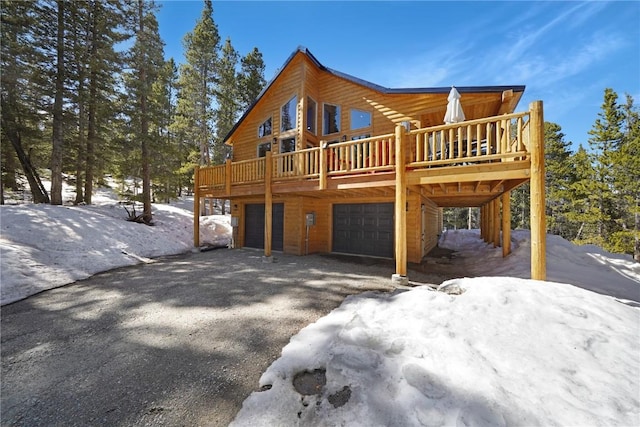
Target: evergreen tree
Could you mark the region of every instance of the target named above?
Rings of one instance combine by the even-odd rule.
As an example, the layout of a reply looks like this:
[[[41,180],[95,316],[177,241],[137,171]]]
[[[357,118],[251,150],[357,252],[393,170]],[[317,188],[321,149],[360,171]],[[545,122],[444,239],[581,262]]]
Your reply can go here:
[[[616,197],[614,191],[614,178],[613,174],[616,154],[622,143],[622,126],[624,117],[617,103],[618,95],[608,87],[605,91],[602,109],[589,133],[591,137],[589,141],[593,163],[595,168],[595,180],[592,187],[598,202],[596,219],[596,241],[601,245],[606,242],[615,228],[615,224],[620,215],[616,202]]]
[[[214,164],[222,164],[229,152],[228,147],[224,147],[223,139],[232,128],[235,123],[238,116],[240,105],[238,82],[238,75],[236,71],[239,56],[233,47],[228,37],[222,49],[219,67],[219,78],[217,102],[218,106],[215,112],[216,132],[216,136],[213,151],[213,160]]]
[[[566,142],[560,126],[554,123],[545,122],[545,165],[546,175],[545,180],[547,227],[548,232],[559,235],[567,239],[574,238],[576,230],[567,217],[570,208],[569,191],[570,186],[575,180],[575,174],[571,159],[570,142]]]
[[[88,0],[86,4],[88,16],[88,31],[87,38],[88,50],[87,83],[87,100],[86,105],[87,113],[87,126],[84,168],[84,203],[91,204],[94,180],[98,176],[106,169],[113,155],[114,148],[110,139],[108,126],[117,113],[113,108],[115,103],[117,84],[117,77],[122,67],[123,56],[115,51],[115,45],[131,37],[126,31],[128,16],[132,15],[128,3],[123,0]]]
[[[33,31],[43,14],[43,10],[37,7],[37,2],[28,1],[6,1],[2,3],[0,28],[2,33],[1,54],[2,61],[1,98],[1,119],[2,141],[9,140],[15,152],[2,149],[2,186],[7,183],[9,187],[17,188],[15,158],[19,162],[27,180],[35,203],[49,203],[49,196],[40,179],[37,168],[43,166],[39,160],[43,158],[41,146],[44,139],[42,131],[44,119],[42,112],[47,108],[42,103],[43,95],[32,82],[40,78],[39,65],[45,61],[44,53],[36,48],[39,33]]]
[[[62,205],[62,176],[64,144],[64,129],[63,106],[65,91],[66,72],[65,67],[65,0],[56,0],[56,37],[55,50],[56,54],[55,81],[55,91],[53,109],[52,128],[51,178],[51,204],[58,205]]]
[[[211,163],[211,149],[213,134],[212,127],[213,115],[213,103],[216,92],[219,75],[218,71],[220,40],[217,27],[213,20],[213,8],[210,0],[205,0],[205,6],[201,16],[194,28],[193,32],[187,33],[184,39],[185,55],[187,63],[182,66],[180,70],[178,100],[179,127],[186,140],[197,141],[199,152],[199,163],[202,165]]]
[[[591,158],[582,145],[581,145],[576,153],[572,154],[571,161],[575,171],[575,181],[569,185],[569,197],[571,201],[570,209],[568,209],[567,218],[574,223],[577,228],[576,233],[573,240],[577,243],[588,243],[601,244],[597,237],[597,225],[599,221],[599,199],[598,195],[594,190],[596,171],[593,166]]]
[[[154,135],[151,134],[150,128],[158,126],[156,122],[162,113],[156,109],[159,105],[153,102],[152,89],[159,77],[164,63],[163,43],[159,37],[158,26],[153,10],[155,6],[152,2],[137,0],[135,18],[135,42],[130,55],[130,66],[131,71],[125,79],[126,86],[128,90],[128,98],[132,100],[131,104],[133,108],[129,112],[131,120],[131,140],[140,144],[140,155],[142,178],[142,190],[143,212],[141,220],[148,224],[152,222],[151,199],[151,158],[150,149],[153,143]]]
[[[622,107],[622,111],[625,122],[621,144],[614,157],[614,174],[616,195],[620,195],[617,199],[621,206],[622,214],[618,222],[618,227],[612,235],[609,243],[610,250],[632,254],[635,260],[640,262],[640,139],[640,115],[634,106],[633,99],[630,95],[626,95],[626,103]]]
[[[244,111],[255,101],[266,84],[264,76],[265,66],[261,52],[255,48],[241,60],[241,70],[239,78],[240,110]]]

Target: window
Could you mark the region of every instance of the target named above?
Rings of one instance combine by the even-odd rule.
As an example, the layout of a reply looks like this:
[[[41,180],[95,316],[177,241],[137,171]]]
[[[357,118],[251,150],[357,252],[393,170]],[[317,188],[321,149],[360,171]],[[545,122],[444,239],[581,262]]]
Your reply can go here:
[[[282,132],[297,128],[296,127],[297,123],[297,116],[296,112],[297,108],[297,96],[293,96],[286,104],[282,106],[281,111],[281,130]]]
[[[364,128],[371,127],[371,113],[369,112],[355,109],[351,109],[350,114],[350,128],[351,130]]]
[[[360,135],[353,136],[352,135],[351,140],[357,140],[369,138],[372,136],[369,134],[362,134]]]
[[[267,151],[271,151],[271,143],[269,142],[267,143],[263,143],[258,145],[257,147],[258,153],[258,157],[265,157]]]
[[[296,139],[294,138],[285,138],[280,141],[280,153],[283,153],[292,152],[296,150]]]
[[[272,119],[270,116],[266,121],[259,126],[258,131],[258,137],[261,138],[272,134]]]
[[[324,104],[323,109],[323,135],[326,135],[334,133],[340,132],[340,106],[336,105],[328,104]]]
[[[306,130],[316,135],[316,123],[317,107],[317,103],[311,98],[307,96],[306,120]]]

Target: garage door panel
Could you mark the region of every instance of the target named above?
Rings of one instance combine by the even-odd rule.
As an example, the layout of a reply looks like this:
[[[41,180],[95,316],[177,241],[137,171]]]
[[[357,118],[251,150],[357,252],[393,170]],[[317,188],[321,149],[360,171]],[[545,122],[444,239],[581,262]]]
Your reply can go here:
[[[245,207],[245,247],[264,249],[264,233],[265,223],[264,218],[265,208],[265,204],[247,204]],[[272,204],[272,249],[280,251],[283,249],[284,221],[284,203]]]
[[[333,210],[333,251],[347,253],[394,258],[394,240],[393,203],[375,203],[373,204],[335,204]]]

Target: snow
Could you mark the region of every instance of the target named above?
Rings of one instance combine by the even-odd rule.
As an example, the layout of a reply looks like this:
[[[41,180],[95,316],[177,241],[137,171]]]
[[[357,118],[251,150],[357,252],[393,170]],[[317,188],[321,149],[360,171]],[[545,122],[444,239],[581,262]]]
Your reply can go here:
[[[482,242],[476,229],[444,232],[439,245],[456,250],[465,270],[478,277],[449,280],[435,289],[427,285],[403,288],[390,293],[368,293],[349,297],[338,308],[293,336],[281,355],[263,374],[258,384],[265,390],[252,393],[245,401],[232,426],[306,425],[311,426],[426,426],[587,425],[640,426],[640,265],[625,256],[611,254],[592,246],[576,246],[556,236],[547,236],[547,281],[530,281],[529,231],[513,231],[513,254],[503,259],[502,250]],[[188,252],[192,246],[192,201],[153,205],[155,227],[125,221],[126,213],[111,190],[103,189],[94,196],[94,206],[0,205],[1,304],[6,303],[116,267],[148,261],[153,257]],[[229,216],[214,215],[201,219],[202,243],[213,245],[226,245],[230,237]]]
[[[102,188],[97,191],[93,198],[94,206],[61,206],[25,204],[0,206],[0,305],[14,302],[39,292],[83,279],[102,271],[143,262],[150,262],[151,258],[188,252],[193,248],[193,212],[177,206],[192,206],[193,200],[184,200],[174,204],[154,204],[152,209],[154,226],[126,221],[127,215],[124,206],[118,203],[116,194],[110,188]],[[227,245],[232,233],[228,215],[211,215],[201,218],[201,245]]]

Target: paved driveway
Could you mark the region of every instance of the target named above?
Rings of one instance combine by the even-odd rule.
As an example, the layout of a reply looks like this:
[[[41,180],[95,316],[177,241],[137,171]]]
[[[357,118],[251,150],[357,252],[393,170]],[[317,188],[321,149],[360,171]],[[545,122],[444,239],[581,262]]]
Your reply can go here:
[[[223,249],[160,259],[153,263],[115,270],[2,307],[1,312],[1,425],[50,426],[62,425],[157,426],[226,426],[234,417],[246,397],[257,388],[260,375],[276,359],[292,335],[338,306],[347,295],[370,290],[390,291],[393,265],[388,262],[352,263],[322,256],[297,257],[278,254],[274,263],[264,263],[260,251]],[[413,272],[411,279],[440,284],[442,278]]]

